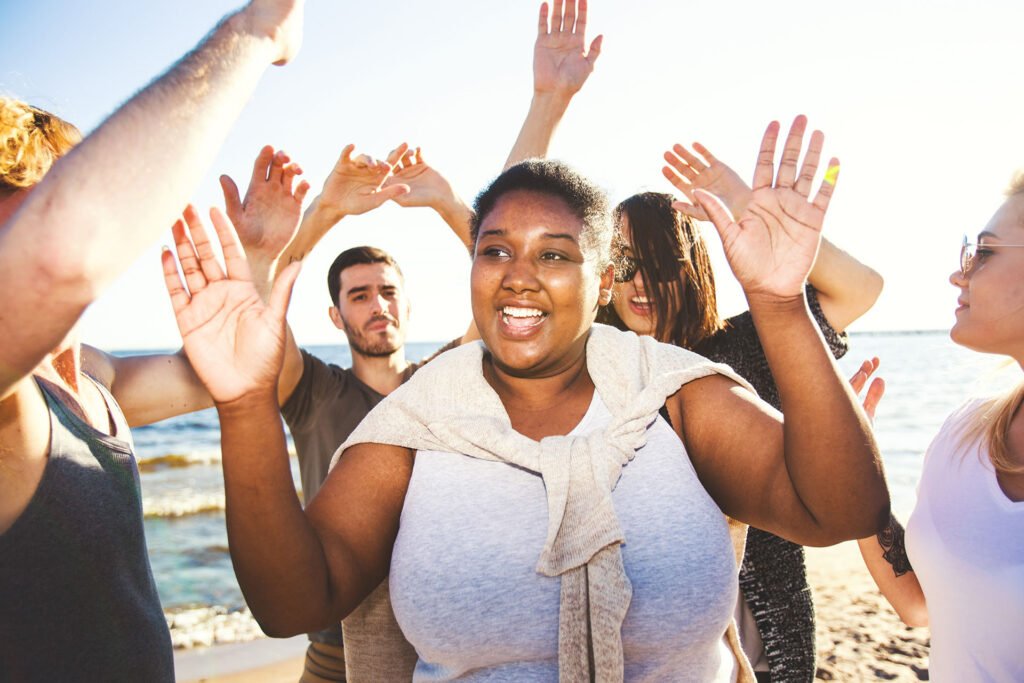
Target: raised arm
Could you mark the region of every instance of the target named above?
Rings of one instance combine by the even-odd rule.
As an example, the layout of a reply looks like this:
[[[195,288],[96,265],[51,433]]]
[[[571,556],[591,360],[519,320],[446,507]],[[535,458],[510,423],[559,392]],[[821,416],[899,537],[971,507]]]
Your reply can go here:
[[[588,7],[587,0],[566,0],[563,7],[563,0],[554,0],[553,11],[549,21],[549,8],[547,2],[542,3],[539,14],[537,39],[534,50],[534,92],[529,111],[504,167],[507,168],[528,158],[547,156],[549,146],[555,131],[566,111],[572,98],[582,87],[593,70],[601,49],[603,36],[597,36],[587,50],[586,31]]]
[[[392,166],[393,174],[383,183],[385,188],[395,185],[407,185],[410,191],[397,197],[393,201],[404,207],[428,207],[434,210],[445,222],[468,251],[472,251],[470,228],[472,217],[472,210],[455,191],[447,179],[425,161],[420,147],[410,148],[405,143],[390,152],[386,160]]]
[[[817,290],[819,303],[828,322],[836,331],[841,332],[873,306],[883,288],[883,279],[877,272],[823,238],[817,257],[807,279]],[[662,170],[664,175],[690,201],[673,203],[674,208],[698,220],[709,220],[705,211],[695,203],[694,190],[703,189],[719,197],[734,216],[742,215],[751,198],[753,192],[732,169],[699,143],[693,143],[693,152],[678,143],[663,156],[667,164]],[[799,178],[813,179],[817,170],[825,136],[819,131],[814,131],[799,172]],[[806,117],[798,116],[792,125],[786,143],[787,148],[795,143],[799,146],[806,129]]]
[[[713,196],[699,189],[693,194],[720,234],[729,264],[743,288],[773,376],[777,384],[785,420],[729,381],[716,377],[691,382],[679,392],[682,429],[702,482],[728,515],[804,545],[824,545],[877,533],[889,519],[889,499],[881,463],[868,422],[847,382],[843,379],[812,318],[804,294],[804,283],[816,256],[823,220],[838,174],[838,160],[832,160],[814,200],[809,199],[813,177],[796,174],[802,140],[788,140],[776,172],[773,163],[779,124],[773,122],[767,129],[758,158],[753,193],[746,209],[735,221]],[[729,427],[737,422],[745,426],[741,431]]]
[[[302,0],[256,0],[227,18],[191,53],[125,104],[65,158],[36,186],[20,209],[0,230],[0,288],[14,293],[0,316],[0,395],[5,395],[60,343],[85,309],[134,260],[176,216],[208,166],[268,64],[287,62],[297,51],[301,38]]]
[[[309,518],[300,505],[292,483],[284,433],[278,408],[276,387],[285,348],[285,315],[291,290],[298,273],[298,263],[283,268],[265,304],[254,287],[243,252],[228,220],[215,209],[211,214],[224,255],[224,268],[218,263],[202,224],[193,225],[177,250],[184,279],[183,283],[171,252],[162,254],[165,278],[186,354],[216,403],[221,429],[228,537],[233,566],[248,604],[267,635],[282,636],[317,630],[339,620],[358,605],[386,574],[412,464],[412,454],[404,449],[364,446],[343,458],[344,477],[330,477],[324,489],[310,505]]]
[[[894,609],[903,622],[909,626],[918,627],[928,626],[928,615],[925,597],[907,554],[904,541],[905,529],[892,515],[888,524],[879,534],[858,540],[858,545],[866,566],[880,591]],[[881,378],[876,377],[870,384],[864,399],[863,407],[870,420],[874,421],[875,411],[884,394],[885,384]],[[869,361],[865,361],[850,380],[851,387],[859,395],[871,376],[879,368],[879,359],[875,358]]]

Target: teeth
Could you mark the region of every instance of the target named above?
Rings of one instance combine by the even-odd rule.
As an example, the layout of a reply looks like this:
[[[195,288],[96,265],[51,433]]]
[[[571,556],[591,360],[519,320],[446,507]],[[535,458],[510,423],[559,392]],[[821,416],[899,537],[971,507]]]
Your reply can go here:
[[[643,305],[650,303],[647,297],[638,296],[631,299],[632,302],[638,304],[645,304]]]
[[[539,317],[544,316],[543,312],[537,309],[506,306],[502,310],[505,316],[518,318]]]

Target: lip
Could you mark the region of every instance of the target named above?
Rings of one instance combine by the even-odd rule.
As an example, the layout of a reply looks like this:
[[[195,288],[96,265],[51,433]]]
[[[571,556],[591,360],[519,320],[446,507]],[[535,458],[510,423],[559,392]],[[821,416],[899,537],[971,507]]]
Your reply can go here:
[[[957,301],[958,305],[954,312],[958,313],[969,308],[969,304],[962,300],[958,299]]]
[[[379,320],[369,323],[365,328],[366,331],[371,332],[383,331],[394,324],[391,320]]]
[[[548,320],[550,313],[539,306],[535,302],[519,300],[503,301],[496,310],[499,334],[503,337],[514,340],[524,340],[538,336]],[[544,314],[531,323],[514,325],[509,322],[507,317],[503,312],[506,307],[519,308],[526,308],[539,310]]]
[[[653,311],[653,307],[651,303],[641,304],[633,301],[633,297],[629,297],[628,304],[631,311],[636,315],[643,317],[649,317]]]

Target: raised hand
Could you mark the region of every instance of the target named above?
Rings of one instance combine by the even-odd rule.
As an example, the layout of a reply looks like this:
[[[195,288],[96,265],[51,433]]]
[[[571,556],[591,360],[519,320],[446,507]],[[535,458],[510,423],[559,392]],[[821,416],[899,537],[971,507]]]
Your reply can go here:
[[[553,11],[549,24],[549,9],[547,1],[540,6],[538,33],[534,53],[534,92],[560,94],[570,97],[580,90],[592,71],[600,53],[603,36],[598,35],[586,50],[587,0],[565,0],[563,14],[563,0],[554,0]]]
[[[302,41],[304,5],[306,0],[252,0],[247,6],[239,11],[238,15],[245,23],[246,27],[252,34],[269,39],[273,42],[275,48],[274,65],[282,65],[292,60],[298,52]]]
[[[701,143],[693,142],[693,149],[697,154],[692,153],[684,146],[677,143],[672,149],[664,153],[664,160],[669,164],[662,168],[662,173],[668,181],[688,198],[689,202],[677,201],[672,204],[673,208],[695,219],[705,221],[709,220],[705,211],[695,203],[693,189],[703,189],[721,198],[734,216],[743,213],[752,193],[750,188],[733,169],[715,157]]]
[[[407,185],[410,191],[395,198],[395,202],[404,207],[426,207],[439,208],[455,202],[457,197],[449,182],[435,169],[426,163],[419,147],[411,148],[404,144],[390,152],[386,160],[392,168],[392,175],[385,180],[383,187],[387,188],[399,184]]]
[[[876,410],[885,392],[885,381],[880,377],[876,377],[871,383],[865,396],[863,406],[865,413],[873,423]],[[875,357],[870,360],[865,360],[857,371],[849,380],[851,386],[856,394],[860,394],[872,374],[877,371],[881,361]]]
[[[272,262],[278,258],[295,235],[301,216],[303,201],[309,189],[309,183],[303,180],[293,190],[293,179],[303,172],[298,165],[290,162],[288,155],[282,150],[275,152],[272,146],[264,146],[257,156],[245,197],[241,199],[237,185],[228,175],[221,175],[220,182],[224,195],[227,214],[249,258],[260,256]]]
[[[292,288],[299,271],[299,264],[294,264],[283,270],[274,285],[268,304],[264,304],[252,282],[247,263],[235,233],[228,219],[216,208],[210,213],[224,256],[224,268],[220,265],[198,213],[190,205],[185,211],[185,220],[178,220],[172,228],[178,261],[184,276],[184,283],[178,272],[175,256],[166,248],[161,256],[166,284],[185,350],[194,369],[216,403],[228,403],[250,393],[262,391],[276,393],[277,380],[282,366],[285,343],[285,317]]]
[[[750,202],[742,213],[733,219],[714,195],[702,189],[694,189],[694,198],[714,224],[720,235],[726,256],[748,299],[785,300],[802,296],[806,278],[814,263],[820,241],[823,221],[839,172],[839,160],[832,158],[818,191],[812,201],[809,196],[825,136],[817,131],[813,134],[803,164],[798,174],[797,168],[807,121],[805,116],[797,116],[786,140],[777,173],[774,166],[774,156],[779,130],[779,122],[772,122],[765,132],[758,158]]]
[[[384,184],[392,172],[392,167],[387,161],[375,159],[363,153],[353,158],[354,145],[350,144],[345,146],[337,162],[326,181],[318,201],[320,209],[330,212],[337,219],[349,215],[358,215],[376,208],[391,199],[396,199],[409,192],[409,186],[401,183],[390,184],[386,188]],[[407,152],[408,146],[404,144],[397,149],[399,158]]]

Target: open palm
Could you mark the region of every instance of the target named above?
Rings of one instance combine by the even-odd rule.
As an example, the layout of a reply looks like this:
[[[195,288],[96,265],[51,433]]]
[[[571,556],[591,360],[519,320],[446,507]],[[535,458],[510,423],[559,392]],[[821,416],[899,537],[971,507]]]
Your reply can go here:
[[[797,168],[807,119],[801,116],[793,123],[776,174],[774,156],[780,126],[772,121],[764,135],[755,173],[753,193],[746,208],[734,221],[712,194],[695,189],[695,197],[719,231],[727,259],[747,295],[787,298],[801,295],[808,274],[814,263],[821,237],[822,226],[838,173],[838,160],[832,159],[818,192],[812,201],[809,195],[820,155],[822,135],[816,132],[798,175]]]
[[[211,215],[225,258],[225,268],[221,269],[202,223],[178,221],[173,228],[176,250],[184,278],[179,277],[174,255],[166,250],[162,256],[165,279],[186,354],[198,376],[216,403],[227,403],[254,391],[274,391],[282,364],[285,339],[284,319],[291,290],[298,272],[297,264],[284,270],[275,285],[268,304],[264,304],[252,282],[248,267],[236,236],[228,220],[216,209]]]
[[[703,189],[721,198],[734,215],[742,215],[751,196],[751,189],[732,168],[718,159],[700,143],[693,143],[695,154],[677,142],[671,150],[665,152],[663,157],[667,164],[661,169],[665,178],[688,198],[689,202],[677,201],[672,204],[673,208],[695,219],[705,221],[709,220],[705,211],[695,203],[694,190]]]
[[[540,9],[538,35],[534,52],[534,87],[536,92],[558,92],[572,95],[579,91],[593,70],[601,49],[602,35],[595,38],[587,51],[585,32],[587,21],[587,0],[567,0],[563,11],[563,0],[555,0],[549,28],[547,2],[543,3]]]

